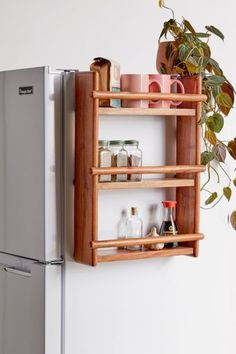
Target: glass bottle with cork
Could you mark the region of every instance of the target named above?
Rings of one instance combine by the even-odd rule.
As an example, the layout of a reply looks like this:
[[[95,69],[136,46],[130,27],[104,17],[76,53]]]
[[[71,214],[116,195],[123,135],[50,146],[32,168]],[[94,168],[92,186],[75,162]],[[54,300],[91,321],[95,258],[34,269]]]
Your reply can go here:
[[[131,215],[128,217],[126,225],[127,237],[130,238],[139,238],[143,237],[143,223],[142,219],[138,216],[138,211],[136,207],[132,207],[131,210]],[[129,250],[142,250],[142,246],[140,245],[136,245],[134,246],[127,246],[126,248]]]
[[[177,226],[175,222],[173,213],[177,203],[176,201],[163,201],[162,203],[164,207],[164,219],[161,225],[160,232],[159,232],[161,236],[173,236],[177,234],[178,232]],[[165,247],[170,248],[174,248],[178,246],[178,243],[176,242],[170,242],[172,243],[167,243],[166,242]]]

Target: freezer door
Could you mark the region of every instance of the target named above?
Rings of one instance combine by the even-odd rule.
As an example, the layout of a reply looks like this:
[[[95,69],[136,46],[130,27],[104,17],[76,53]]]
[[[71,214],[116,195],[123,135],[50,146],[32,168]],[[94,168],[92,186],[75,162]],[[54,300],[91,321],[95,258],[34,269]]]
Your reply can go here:
[[[61,178],[61,73],[50,73],[48,67],[41,68],[27,69],[5,72],[0,72],[0,252],[7,253],[38,260],[47,261],[60,258],[61,254],[61,198],[60,194]]]
[[[0,354],[61,354],[61,266],[48,266],[36,264],[22,264],[22,262],[10,262],[6,260],[0,260]]]

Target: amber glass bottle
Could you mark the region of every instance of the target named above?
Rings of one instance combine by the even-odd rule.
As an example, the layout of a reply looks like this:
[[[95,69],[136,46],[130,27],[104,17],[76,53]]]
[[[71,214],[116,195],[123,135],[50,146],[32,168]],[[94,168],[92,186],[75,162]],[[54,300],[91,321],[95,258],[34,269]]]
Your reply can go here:
[[[175,235],[178,233],[177,227],[175,222],[173,212],[175,207],[177,203],[176,201],[164,201],[162,202],[165,209],[164,219],[161,225],[160,231],[160,235],[164,236],[168,236]],[[178,246],[178,243],[176,242],[172,242],[174,243],[167,243],[166,242],[165,247],[169,248],[173,248]]]

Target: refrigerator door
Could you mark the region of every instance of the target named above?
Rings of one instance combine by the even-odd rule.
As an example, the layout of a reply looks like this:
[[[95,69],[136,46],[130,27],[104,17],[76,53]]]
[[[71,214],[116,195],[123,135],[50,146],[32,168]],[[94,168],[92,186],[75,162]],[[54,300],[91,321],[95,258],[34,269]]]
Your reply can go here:
[[[61,258],[61,197],[60,193],[61,181],[61,105],[61,72],[50,73],[49,67],[40,67],[42,68],[25,69],[0,73],[0,251],[10,254],[43,261],[48,261]]]
[[[61,276],[62,266],[58,265],[44,265],[0,254],[0,354],[61,354]]]

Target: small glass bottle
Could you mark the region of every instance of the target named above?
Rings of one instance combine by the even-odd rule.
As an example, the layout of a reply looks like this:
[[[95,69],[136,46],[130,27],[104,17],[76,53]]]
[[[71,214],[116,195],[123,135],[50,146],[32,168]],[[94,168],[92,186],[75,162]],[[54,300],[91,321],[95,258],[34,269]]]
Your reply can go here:
[[[161,236],[167,236],[176,235],[178,232],[176,224],[174,219],[173,212],[174,209],[177,203],[176,201],[164,201],[162,202],[165,209],[164,219],[163,221],[159,232]],[[176,242],[172,242],[174,243],[167,243],[166,242],[165,247],[169,248],[173,248],[178,246],[178,243]]]
[[[98,151],[99,157],[99,167],[111,167],[112,154],[108,147],[108,141],[106,140],[100,140],[99,143],[99,153]],[[99,182],[110,182],[111,180],[111,175],[100,175],[99,178]]]
[[[131,215],[128,217],[126,225],[127,233],[127,238],[139,238],[143,237],[143,224],[142,219],[138,216],[138,212],[136,207],[132,207],[131,210]],[[129,250],[141,250],[143,246],[139,245],[135,245],[137,246],[127,246],[126,248]]]
[[[113,140],[109,142],[109,146],[112,153],[112,167],[127,167],[128,165],[128,154],[126,150],[124,149],[123,145],[123,141],[119,140]],[[123,182],[127,181],[127,174],[119,174],[115,175],[112,175],[112,181]]]
[[[127,212],[126,210],[122,210],[121,217],[119,221],[118,220],[117,229],[117,236],[118,240],[125,240],[127,236]],[[123,247],[118,247],[118,249],[123,249],[127,248],[125,247],[121,246]]]
[[[127,150],[128,154],[128,166],[131,167],[141,167],[142,165],[142,152],[139,148],[139,142],[136,140],[125,140],[124,143],[125,149]],[[142,179],[142,175],[140,174],[130,174],[127,178],[131,181],[141,181]]]

